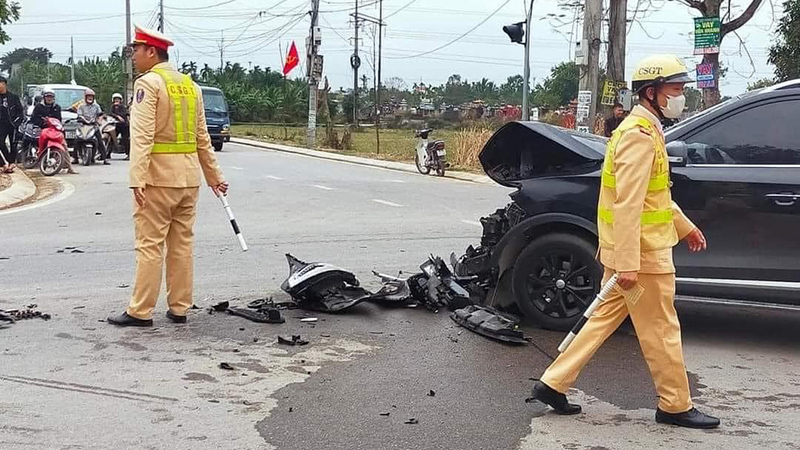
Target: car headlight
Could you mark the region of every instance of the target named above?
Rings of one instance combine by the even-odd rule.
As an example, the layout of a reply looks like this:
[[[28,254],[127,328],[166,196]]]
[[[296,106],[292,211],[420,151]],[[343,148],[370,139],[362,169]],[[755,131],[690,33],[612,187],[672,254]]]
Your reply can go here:
[[[223,124],[222,127],[222,131],[225,132],[229,132],[230,128],[230,125],[228,124]]]

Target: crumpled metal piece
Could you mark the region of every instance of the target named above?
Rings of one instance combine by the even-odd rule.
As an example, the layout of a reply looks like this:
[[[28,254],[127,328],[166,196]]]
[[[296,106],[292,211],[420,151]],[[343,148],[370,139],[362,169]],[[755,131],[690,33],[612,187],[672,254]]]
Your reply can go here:
[[[414,275],[407,280],[410,290],[414,299],[427,307],[430,311],[436,312],[443,307],[447,307],[452,311],[462,308],[473,303],[470,294],[460,283],[459,279],[455,277],[442,258],[432,255],[420,267],[422,273]]]
[[[469,330],[489,338],[508,343],[520,344],[524,345],[527,344],[523,332],[519,330],[519,319],[510,314],[501,312],[492,307],[473,305],[451,312],[451,319],[461,326]]]
[[[371,296],[370,301],[382,303],[406,303],[413,300],[413,296],[407,279],[392,276],[373,271],[373,274],[381,279],[382,288]]]

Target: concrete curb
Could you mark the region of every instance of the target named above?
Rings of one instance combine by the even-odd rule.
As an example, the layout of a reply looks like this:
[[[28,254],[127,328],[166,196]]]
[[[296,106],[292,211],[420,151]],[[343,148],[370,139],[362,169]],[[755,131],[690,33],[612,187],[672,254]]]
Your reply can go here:
[[[12,186],[4,190],[0,191],[0,210],[6,209],[14,206],[27,200],[36,193],[36,187],[34,184],[21,168],[17,168],[14,173],[10,174],[12,181]]]
[[[230,142],[277,151],[292,153],[313,157],[362,165],[419,174],[415,165],[411,164],[389,161],[378,160],[310,149],[290,146],[235,137],[232,137]],[[493,181],[487,176],[454,171],[448,171],[444,178],[449,178],[478,183],[490,183]]]

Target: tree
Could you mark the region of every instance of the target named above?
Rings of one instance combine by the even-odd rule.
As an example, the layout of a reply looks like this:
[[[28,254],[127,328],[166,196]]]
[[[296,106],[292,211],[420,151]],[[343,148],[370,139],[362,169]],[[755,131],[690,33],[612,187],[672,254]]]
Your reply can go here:
[[[776,66],[775,72],[777,81],[786,81],[791,79],[800,78],[800,0],[788,0],[783,3],[784,15],[780,20],[777,28],[778,40],[770,49],[768,62]]]
[[[4,44],[10,40],[9,36],[3,28],[3,26],[10,24],[19,19],[21,7],[17,1],[0,0],[0,44]]]
[[[17,64],[26,61],[33,61],[38,63],[45,64],[52,58],[53,54],[47,48],[41,47],[32,49],[22,47],[24,48],[17,48],[14,50],[3,55],[0,59],[0,70],[6,71],[10,71],[13,64]]]
[[[496,101],[498,96],[498,88],[494,83],[486,78],[482,78],[479,82],[472,83],[471,92],[473,100],[479,99],[489,103],[492,103]]]
[[[686,107],[689,113],[693,113],[701,109],[702,105],[702,92],[694,87],[688,86],[684,88],[684,94],[686,98]]]
[[[505,104],[512,104],[514,105],[521,104],[523,84],[524,84],[524,79],[522,75],[516,75],[507,78],[506,82],[500,85],[499,92],[500,101]]]
[[[545,79],[542,83],[536,85],[533,94],[533,105],[545,106],[553,108],[565,105],[577,97],[579,77],[579,67],[573,62],[564,62],[552,68],[550,76]]]
[[[749,5],[738,17],[734,18],[732,9],[736,7],[731,1],[725,2],[722,0],[678,0],[690,8],[699,11],[703,17],[718,17],[721,19],[720,40],[720,45],[727,34],[734,33],[751,19],[761,4],[763,0],[749,0]],[[715,88],[708,88],[703,90],[704,103],[705,107],[710,107],[720,102],[721,95],[719,89],[720,70],[715,70]],[[702,63],[711,64],[717,69],[720,67],[719,60],[719,53],[704,55]],[[722,11],[722,6],[726,7],[723,15]]]
[[[770,78],[764,78],[751,83],[749,83],[747,87],[747,91],[752,91],[760,89],[771,86],[775,84],[775,80]]]

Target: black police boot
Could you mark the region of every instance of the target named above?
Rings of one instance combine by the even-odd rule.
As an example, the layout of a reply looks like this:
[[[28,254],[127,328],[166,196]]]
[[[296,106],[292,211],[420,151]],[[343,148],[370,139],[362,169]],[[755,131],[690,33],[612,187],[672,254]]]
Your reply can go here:
[[[694,407],[688,411],[680,413],[667,413],[657,408],[655,416],[656,423],[669,424],[687,428],[706,429],[716,428],[721,424],[718,418],[702,413]]]
[[[550,406],[557,414],[564,415],[572,415],[580,413],[582,410],[580,405],[572,404],[567,401],[566,395],[558,392],[540,381],[537,381],[533,387],[532,396],[535,399]]]
[[[166,317],[174,323],[177,323],[182,324],[187,322],[187,317],[174,314],[170,311],[168,310],[166,313]]]
[[[126,311],[119,316],[115,317],[110,317],[107,319],[108,323],[119,326],[147,327],[151,327],[153,323],[152,319],[139,319],[128,315]]]

